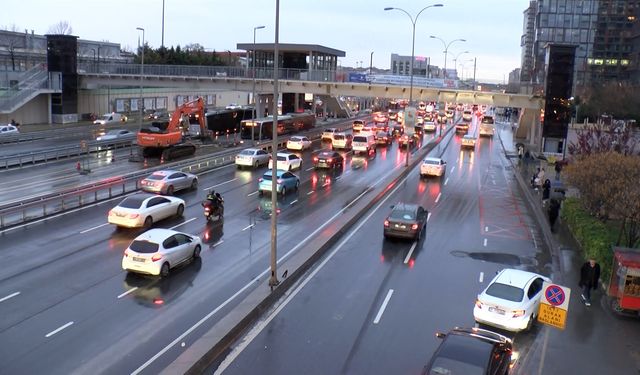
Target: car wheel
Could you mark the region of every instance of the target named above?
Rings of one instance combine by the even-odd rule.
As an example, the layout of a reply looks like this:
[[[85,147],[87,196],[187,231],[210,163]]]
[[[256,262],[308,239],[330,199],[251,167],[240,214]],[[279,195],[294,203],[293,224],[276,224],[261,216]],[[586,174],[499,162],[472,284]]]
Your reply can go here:
[[[296,181],[295,190],[298,191],[300,182],[298,181]]]
[[[254,164],[254,168],[256,168],[256,170],[259,166],[259,162],[256,160]]]
[[[194,179],[191,184],[191,190],[196,190],[198,185],[198,180],[196,179]]]
[[[149,216],[145,219],[144,224],[144,228],[150,228],[152,226],[153,222],[153,220],[151,216]]]
[[[160,276],[163,277],[163,278],[168,276],[170,268],[168,263],[165,262],[162,266],[160,272]]]
[[[167,187],[166,194],[169,195],[173,195],[174,193],[174,187],[171,185]]]
[[[528,321],[527,325],[525,329],[527,331],[531,330],[531,329],[533,325],[534,319],[533,315],[532,313]]]
[[[291,171],[292,170],[292,166],[290,164],[288,167],[288,171]]]
[[[184,210],[184,205],[182,204],[180,204],[177,209],[176,216],[180,217],[183,216]]]
[[[193,253],[193,259],[196,259],[200,257],[201,248],[200,245],[197,245],[194,250]]]

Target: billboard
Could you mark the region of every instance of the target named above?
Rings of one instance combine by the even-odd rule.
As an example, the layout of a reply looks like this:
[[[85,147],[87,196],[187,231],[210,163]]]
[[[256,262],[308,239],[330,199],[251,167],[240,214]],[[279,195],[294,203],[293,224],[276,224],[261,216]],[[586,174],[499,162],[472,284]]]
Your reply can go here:
[[[348,77],[348,81],[350,82],[367,83],[370,81],[367,79],[367,75],[362,73],[349,73]]]

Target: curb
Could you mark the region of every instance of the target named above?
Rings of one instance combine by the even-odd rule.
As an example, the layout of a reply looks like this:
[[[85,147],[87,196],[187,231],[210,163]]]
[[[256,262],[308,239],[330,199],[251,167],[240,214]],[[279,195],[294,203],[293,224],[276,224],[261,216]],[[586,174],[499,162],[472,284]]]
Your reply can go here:
[[[428,144],[412,153],[413,159],[409,166],[401,169],[400,173],[391,178],[390,182],[374,189],[368,188],[365,192],[376,191],[375,196],[363,206],[364,199],[358,202],[359,207],[333,235],[327,240],[317,237],[313,238],[305,247],[313,246],[315,242],[323,241],[316,250],[313,250],[308,258],[301,260],[296,258],[304,255],[304,251],[298,251],[289,259],[279,265],[277,269],[291,269],[297,259],[300,263],[279,286],[269,293],[268,277],[234,308],[236,314],[228,314],[162,371],[162,374],[174,374],[178,373],[193,374],[201,374],[223,354],[228,352],[230,346],[235,342],[292,287],[298,282],[335,243],[361,219],[362,215],[378,203],[384,197],[388,184],[394,184],[405,177],[421,162],[423,158],[444,140],[455,127],[451,127],[435,142]],[[216,327],[229,327],[225,334],[215,334]],[[215,343],[211,348],[211,341]]]

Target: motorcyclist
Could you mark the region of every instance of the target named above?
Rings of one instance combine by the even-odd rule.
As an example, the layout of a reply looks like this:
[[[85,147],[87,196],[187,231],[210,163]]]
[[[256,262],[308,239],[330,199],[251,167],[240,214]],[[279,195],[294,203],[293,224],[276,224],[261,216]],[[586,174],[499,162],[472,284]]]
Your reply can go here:
[[[221,209],[222,209],[223,200],[220,194],[211,189],[206,198],[206,201],[202,204],[205,206],[210,204],[213,210],[211,211],[216,213]]]

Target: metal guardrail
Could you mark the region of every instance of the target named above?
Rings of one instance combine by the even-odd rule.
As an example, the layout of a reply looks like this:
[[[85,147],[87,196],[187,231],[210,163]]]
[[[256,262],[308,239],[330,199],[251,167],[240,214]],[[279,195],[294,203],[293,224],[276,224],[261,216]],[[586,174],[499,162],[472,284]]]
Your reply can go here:
[[[26,132],[17,134],[6,135],[0,136],[0,144],[18,143],[46,139],[66,138],[77,136],[84,136],[88,134],[87,130],[91,130],[93,135],[99,129],[90,129],[88,125],[86,128],[68,128]]]
[[[135,140],[107,140],[105,141],[87,141],[83,144],[61,147],[38,151],[11,155],[0,156],[0,169],[20,168],[26,165],[33,165],[78,156],[89,155],[95,153],[101,152],[107,149],[114,149],[127,147],[131,147],[135,145]]]
[[[218,167],[235,162],[235,156],[243,147],[236,147],[231,149],[194,159],[169,163],[135,172],[122,176],[118,176],[70,189],[0,206],[0,230],[25,223],[30,222],[77,208],[134,192],[140,189],[139,183],[141,178],[145,177],[154,171],[164,169],[178,169],[182,171],[197,174]],[[320,138],[325,126],[334,127],[344,131],[352,126],[350,122],[341,125],[333,124],[315,128],[303,134],[312,139]],[[251,147],[262,148],[270,152],[272,143],[268,141],[257,144]],[[285,146],[289,137],[283,137],[278,143],[279,149]]]

